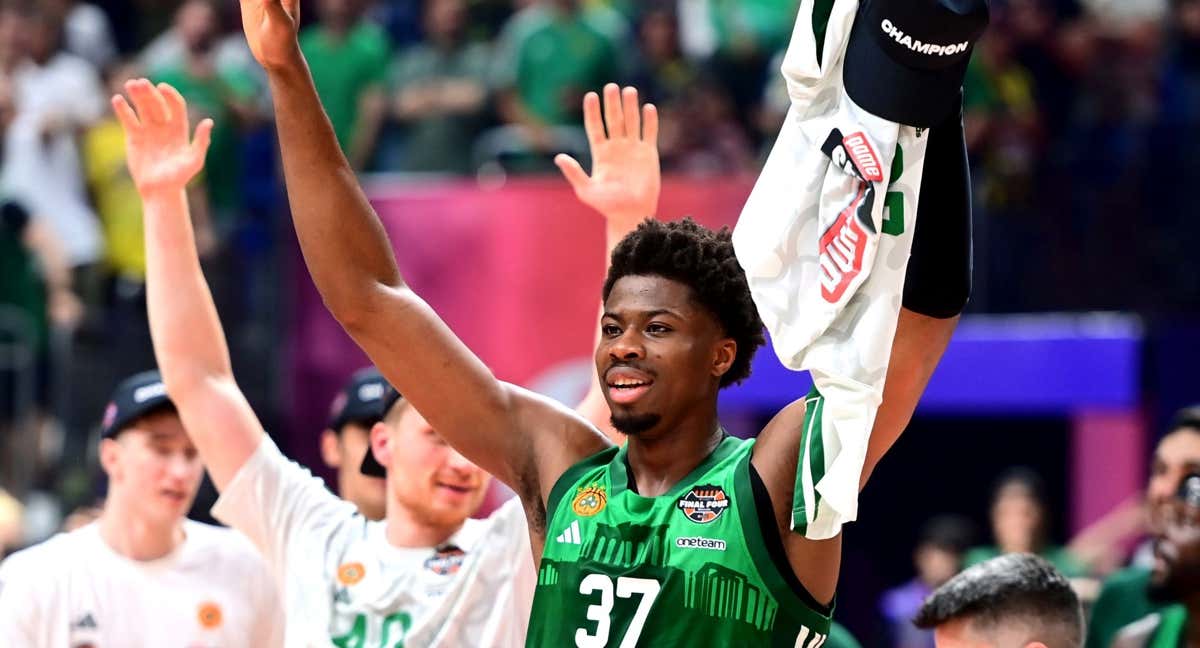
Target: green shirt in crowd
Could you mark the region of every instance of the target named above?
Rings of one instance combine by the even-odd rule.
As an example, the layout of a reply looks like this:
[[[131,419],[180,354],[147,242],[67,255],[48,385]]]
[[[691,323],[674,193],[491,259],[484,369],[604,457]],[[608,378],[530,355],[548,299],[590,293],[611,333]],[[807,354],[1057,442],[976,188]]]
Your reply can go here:
[[[0,306],[10,307],[23,314],[31,328],[34,337],[32,341],[37,351],[45,347],[48,322],[44,285],[38,272],[36,259],[23,242],[29,216],[25,210],[14,203],[0,202],[0,237]],[[0,330],[0,342],[10,341],[7,331]]]
[[[346,152],[352,141],[357,122],[360,97],[366,90],[384,87],[390,53],[388,38],[382,28],[370,22],[361,22],[340,39],[319,24],[305,29],[299,36],[301,50],[308,62],[317,92],[328,115],[340,146]]]
[[[1123,627],[1163,608],[1163,606],[1149,601],[1148,590],[1151,573],[1147,567],[1128,567],[1112,574],[1105,581],[1096,601],[1092,607],[1085,648],[1108,648],[1115,637]]]

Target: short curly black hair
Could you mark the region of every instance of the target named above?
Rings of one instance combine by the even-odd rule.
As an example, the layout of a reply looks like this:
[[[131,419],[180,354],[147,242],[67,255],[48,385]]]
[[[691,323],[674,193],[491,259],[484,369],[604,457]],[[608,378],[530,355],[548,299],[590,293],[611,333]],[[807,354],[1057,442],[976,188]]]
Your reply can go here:
[[[601,294],[606,302],[617,280],[630,275],[653,275],[680,282],[690,287],[695,300],[714,315],[727,335],[737,343],[737,355],[731,367],[721,378],[720,387],[740,382],[750,375],[752,359],[756,350],[765,343],[763,325],[750,292],[744,271],[735,256],[729,227],[714,231],[698,224],[689,217],[679,221],[669,222],[647,219],[617,245],[612,254],[611,265]]]

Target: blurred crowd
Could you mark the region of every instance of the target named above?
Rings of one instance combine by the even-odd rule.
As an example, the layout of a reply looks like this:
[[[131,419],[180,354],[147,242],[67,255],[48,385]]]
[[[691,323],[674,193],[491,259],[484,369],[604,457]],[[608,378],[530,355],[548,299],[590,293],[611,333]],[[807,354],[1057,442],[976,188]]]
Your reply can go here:
[[[85,468],[100,395],[120,376],[153,365],[145,329],[140,201],[125,166],[122,134],[106,99],[138,75],[173,84],[200,117],[216,120],[206,174],[189,192],[201,252],[238,361],[261,373],[250,399],[270,399],[278,295],[276,226],[282,203],[267,84],[244,44],[233,3],[210,0],[100,0],[0,0],[0,371],[0,550],[38,540],[61,525],[64,512],[92,502],[94,472]],[[790,104],[779,70],[798,2],[789,0],[310,0],[300,41],[338,139],[355,169],[365,173],[475,175],[549,172],[555,152],[587,153],[578,113],[582,95],[613,79],[634,85],[662,112],[661,150],[664,172],[716,176],[755,173]],[[992,0],[992,24],[973,57],[964,89],[964,113],[975,188],[976,264],[973,310],[990,312],[1102,309],[1195,313],[1200,295],[1200,226],[1188,201],[1200,173],[1200,0]],[[951,517],[931,521],[915,554],[916,579],[888,593],[880,605],[881,618],[909,619],[925,593],[964,566],[1000,551],[1035,551],[1073,577],[1112,570],[1112,542],[1090,536],[1063,548],[1047,543],[1036,477],[1017,472],[997,488],[993,511],[994,544],[971,552],[971,530]],[[899,623],[889,646],[925,646]]]

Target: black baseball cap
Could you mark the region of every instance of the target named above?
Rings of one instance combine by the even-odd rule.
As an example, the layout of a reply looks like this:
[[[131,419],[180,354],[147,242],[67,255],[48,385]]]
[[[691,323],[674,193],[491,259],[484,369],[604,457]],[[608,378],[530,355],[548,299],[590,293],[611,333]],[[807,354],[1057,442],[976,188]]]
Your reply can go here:
[[[929,128],[941,123],[958,105],[958,98],[972,50],[989,23],[989,0],[862,0],[849,36],[843,71],[844,86],[850,98],[861,107],[874,115],[909,126]]]
[[[157,369],[136,374],[124,380],[116,387],[105,410],[101,426],[102,438],[112,438],[137,419],[161,411],[175,411],[175,406],[168,396],[165,385]]]
[[[388,387],[387,381],[375,367],[368,367],[356,371],[335,398],[332,404],[328,428],[340,433],[342,427],[349,423],[358,423],[368,428],[383,418],[383,399]]]
[[[367,450],[365,454],[359,471],[364,475],[381,478],[386,476],[386,470],[378,461],[374,455],[372,447],[368,445]],[[386,388],[381,400],[380,415],[381,421],[386,415],[402,398],[399,392],[389,384],[385,383]]]

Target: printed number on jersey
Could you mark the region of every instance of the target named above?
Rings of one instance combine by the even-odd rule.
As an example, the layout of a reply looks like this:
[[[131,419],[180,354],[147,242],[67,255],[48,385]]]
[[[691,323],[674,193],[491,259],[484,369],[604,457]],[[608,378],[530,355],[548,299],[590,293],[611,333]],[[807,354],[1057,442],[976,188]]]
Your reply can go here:
[[[599,602],[587,607],[586,618],[596,623],[594,632],[589,632],[586,627],[578,628],[575,634],[576,648],[603,648],[608,646],[612,622],[612,614],[614,603],[614,582],[611,577],[601,574],[589,574],[580,582],[579,593],[588,596],[599,596]],[[620,648],[635,648],[654,601],[660,590],[660,583],[652,579],[625,577],[618,577],[615,583],[615,597],[625,599],[639,597],[636,611],[620,643]]]

